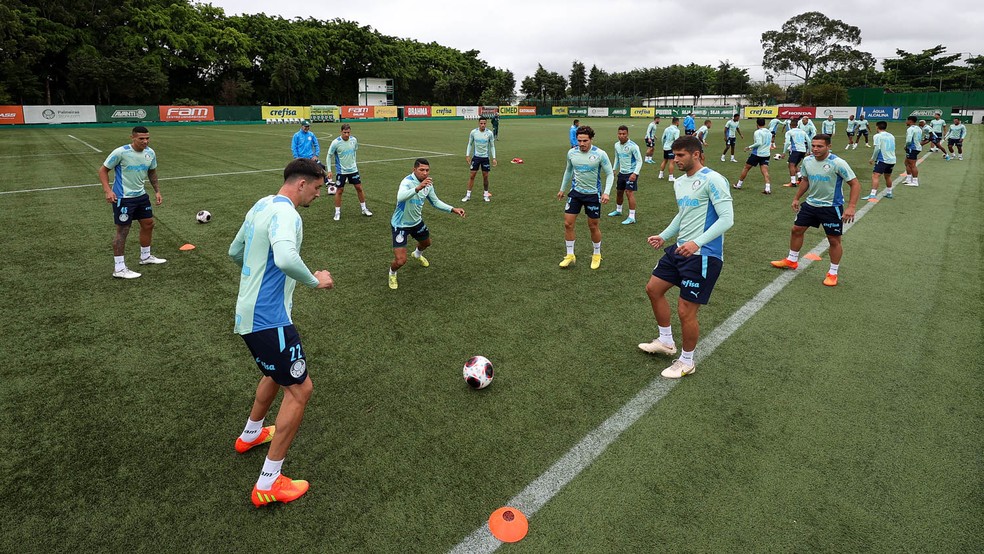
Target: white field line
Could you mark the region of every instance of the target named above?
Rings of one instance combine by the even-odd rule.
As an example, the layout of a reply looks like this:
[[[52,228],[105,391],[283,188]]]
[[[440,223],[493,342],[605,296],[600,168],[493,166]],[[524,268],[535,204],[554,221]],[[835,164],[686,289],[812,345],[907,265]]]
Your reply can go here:
[[[273,168],[271,169],[249,170],[245,171],[229,172],[206,174],[159,178],[159,181],[168,181],[227,176],[251,174],[270,172],[281,172],[284,168]],[[102,186],[98,183],[86,184],[30,189],[26,189],[10,191],[0,191],[0,195],[40,192]],[[379,160],[359,161],[359,165],[400,161],[406,161],[415,160],[417,157],[405,157],[403,158],[398,158]],[[434,153],[440,156],[449,156],[452,154]]]
[[[93,150],[98,153],[102,153],[102,151],[88,143],[72,135],[67,135],[68,137],[73,139],[87,146]]]
[[[618,437],[671,391],[679,381],[656,377],[647,386],[600,425],[589,433],[554,464],[519,493],[505,504],[518,509],[528,517],[532,516],[603,453]],[[709,356],[803,271],[782,271],[775,279],[704,338],[700,342],[695,358],[696,363]],[[493,553],[503,544],[490,533],[487,521],[449,551],[454,554]],[[845,232],[871,210],[876,203],[867,201],[865,206],[858,210],[854,222],[845,225]],[[828,249],[829,243],[825,238],[809,252],[819,255]],[[813,262],[801,256],[800,267],[806,269]],[[917,165],[927,158],[928,154],[917,161]],[[901,185],[901,175],[897,183]],[[879,196],[884,198],[884,190]]]
[[[16,159],[25,158],[48,157],[56,156],[75,155],[89,155],[88,150],[83,152],[65,152],[59,153],[24,155],[16,155],[0,156],[0,159]]]

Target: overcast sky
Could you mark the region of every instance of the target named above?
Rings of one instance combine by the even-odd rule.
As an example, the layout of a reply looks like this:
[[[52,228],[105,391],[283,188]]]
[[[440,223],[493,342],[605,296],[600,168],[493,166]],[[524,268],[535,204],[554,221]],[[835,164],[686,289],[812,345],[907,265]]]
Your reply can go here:
[[[513,71],[517,84],[535,71],[538,63],[567,77],[575,59],[611,72],[681,63],[717,66],[722,59],[747,69],[754,80],[763,79],[761,33],[778,29],[793,15],[818,9],[831,18],[859,27],[863,36],[859,48],[881,59],[896,56],[896,48],[916,53],[942,43],[949,53],[984,54],[984,1],[826,0],[819,9],[808,2],[788,2],[625,0],[502,0],[486,2],[423,0],[412,2],[377,0],[321,3],[310,0],[205,0],[230,15],[255,13],[326,20],[338,18],[370,26],[382,34],[436,43],[464,51],[480,50],[480,57],[492,66]],[[796,82],[792,77],[778,79],[784,85]]]

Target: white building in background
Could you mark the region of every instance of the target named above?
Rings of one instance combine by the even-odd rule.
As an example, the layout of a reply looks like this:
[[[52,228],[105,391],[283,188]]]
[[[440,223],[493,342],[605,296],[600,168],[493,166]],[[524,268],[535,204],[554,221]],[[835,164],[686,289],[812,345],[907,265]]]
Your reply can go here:
[[[705,95],[696,99],[692,96],[667,96],[648,98],[643,100],[643,107],[676,106],[715,107],[722,107],[740,105],[748,105],[748,101],[744,95]]]

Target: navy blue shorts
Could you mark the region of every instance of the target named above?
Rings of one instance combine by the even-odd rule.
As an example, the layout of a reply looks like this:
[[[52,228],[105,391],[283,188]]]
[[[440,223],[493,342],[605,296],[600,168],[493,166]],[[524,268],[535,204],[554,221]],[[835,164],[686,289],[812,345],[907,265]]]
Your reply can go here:
[[[471,171],[477,171],[480,169],[484,172],[489,172],[491,168],[490,159],[486,157],[472,157],[470,168]]]
[[[695,134],[695,129],[685,129],[684,133],[686,136],[690,136]]]
[[[753,167],[759,165],[768,166],[770,157],[766,156],[764,157],[753,154],[751,154],[745,163]]]
[[[407,235],[413,237],[417,242],[421,242],[429,238],[429,230],[424,222],[423,221],[412,227],[392,227],[392,242],[393,248],[407,248]]]
[[[116,225],[125,226],[129,226],[133,220],[145,219],[153,217],[152,208],[149,195],[148,193],[138,197],[126,197],[118,196],[117,202],[113,205],[114,221]]]
[[[854,138],[852,137],[856,134],[855,133],[854,131],[846,131],[846,133],[849,138]]]
[[[887,164],[880,161],[875,163],[873,170],[873,173],[888,175],[891,175],[895,164]]]
[[[963,140],[962,138],[960,139],[948,139],[948,145],[951,146],[960,146],[962,147]]]
[[[868,137],[869,133],[869,131],[867,130],[861,130],[857,131],[858,136],[863,136]]]
[[[628,180],[632,174],[627,174],[619,173],[617,178],[617,182],[616,186],[619,191],[625,190],[634,191],[638,190],[637,185],[637,176],[635,180]]]
[[[663,150],[663,158],[666,160],[672,160],[675,158],[674,154],[672,150]]]
[[[795,165],[799,164],[805,156],[805,152],[790,152],[788,156],[788,163]]]
[[[270,377],[278,384],[282,386],[289,386],[303,383],[307,379],[306,360],[301,345],[300,337],[293,325],[273,328],[242,335],[244,341],[252,354],[257,365],[263,375]]]
[[[794,226],[807,227],[822,227],[826,235],[841,236],[843,231],[842,212],[841,207],[815,207],[805,202],[800,205],[800,209],[794,222]]]
[[[905,153],[906,151],[906,160],[917,160],[919,155],[921,151],[913,148],[906,148]]]
[[[689,257],[683,257],[676,254],[677,245],[672,245],[664,249],[665,253],[653,270],[652,275],[657,278],[673,284],[680,288],[680,298],[690,302],[703,305],[708,303],[713,288],[720,274],[723,264],[722,260],[716,257],[695,254]]]
[[[585,194],[572,189],[568,195],[568,199],[565,206],[565,214],[579,214],[583,205],[587,218],[596,219],[600,218],[600,197],[596,194]]]
[[[645,142],[648,148],[654,148],[655,144],[655,139],[653,138],[647,137],[646,139],[645,137]]]
[[[735,146],[736,142],[736,138],[734,137],[728,137],[730,138],[726,138],[725,142],[726,146]]]
[[[336,186],[339,188],[343,188],[347,182],[348,182],[354,185],[361,185],[361,179],[360,175],[357,171],[356,173],[344,174],[338,173],[336,180]]]

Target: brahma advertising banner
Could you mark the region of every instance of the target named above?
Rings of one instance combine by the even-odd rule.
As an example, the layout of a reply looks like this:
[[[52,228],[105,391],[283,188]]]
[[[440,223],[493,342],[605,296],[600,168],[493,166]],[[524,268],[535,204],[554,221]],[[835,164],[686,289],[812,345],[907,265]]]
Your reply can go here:
[[[73,123],[93,123],[97,122],[95,106],[73,105],[58,106],[54,105],[43,105],[39,106],[23,106],[24,122],[28,124],[50,124]]]
[[[374,117],[374,106],[341,106],[340,111],[341,115],[341,119],[368,119]]]
[[[23,107],[19,105],[2,105],[0,108],[0,124],[25,124]]]
[[[189,121],[214,121],[214,110],[213,106],[159,106],[159,111],[160,121],[164,122]]]
[[[404,113],[406,118],[426,118],[431,117],[431,106],[406,106],[404,109]]]
[[[96,106],[97,121],[101,123],[122,122],[154,122],[159,121],[159,115],[158,106]]]
[[[780,106],[778,111],[779,115],[778,114],[779,119],[798,118],[805,116],[812,118],[816,117],[816,107],[796,106]]]

